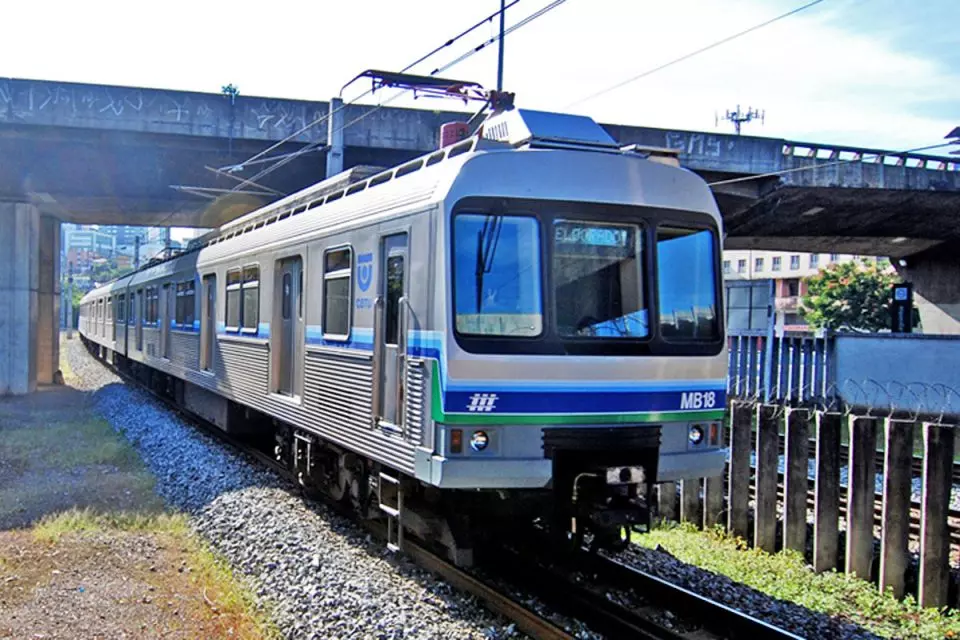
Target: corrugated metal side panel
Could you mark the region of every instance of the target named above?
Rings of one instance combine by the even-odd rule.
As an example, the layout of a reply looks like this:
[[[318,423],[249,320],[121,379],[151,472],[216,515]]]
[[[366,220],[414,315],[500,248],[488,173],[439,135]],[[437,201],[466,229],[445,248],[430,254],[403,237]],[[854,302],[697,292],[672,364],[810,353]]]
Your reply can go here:
[[[267,346],[254,343],[245,344],[227,341],[219,341],[219,356],[216,360],[216,375],[218,386],[235,399],[244,403],[254,405],[256,401],[267,394],[267,383],[269,350]]]
[[[160,350],[159,346],[160,342],[160,330],[156,328],[152,328],[144,326],[143,331],[143,351],[146,356],[152,358],[160,358]]]
[[[424,361],[418,358],[407,358],[405,370],[406,376],[405,386],[406,400],[405,426],[408,441],[415,446],[422,444],[423,440],[423,430],[427,408],[426,389],[426,369]]]
[[[170,359],[171,363],[177,367],[187,370],[197,371],[199,368],[199,334],[172,332],[171,337],[171,347],[172,351]]]
[[[388,434],[374,428],[371,406],[372,388],[372,362],[369,357],[357,357],[322,354],[308,352],[305,359],[304,404],[312,420],[312,427],[332,440],[405,472],[414,473],[414,447],[398,435]]]

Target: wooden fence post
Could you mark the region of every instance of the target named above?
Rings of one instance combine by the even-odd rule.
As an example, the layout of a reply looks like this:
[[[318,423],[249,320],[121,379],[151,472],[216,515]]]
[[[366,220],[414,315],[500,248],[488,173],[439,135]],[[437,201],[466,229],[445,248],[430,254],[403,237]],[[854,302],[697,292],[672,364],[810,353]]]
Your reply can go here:
[[[849,449],[846,534],[847,539],[845,571],[869,581],[873,552],[874,509],[876,490],[875,461],[876,449],[876,418],[849,417]]]
[[[681,480],[681,509],[680,518],[681,522],[689,522],[700,528],[702,521],[700,498],[701,478],[686,478]]]
[[[705,477],[703,490],[704,496],[703,503],[704,507],[703,516],[703,528],[708,529],[722,522],[721,517],[723,506],[723,493],[724,489],[722,476]]]
[[[770,405],[757,405],[756,483],[754,537],[754,543],[756,547],[773,554],[776,546],[778,457],[779,442],[778,423],[778,407]]]
[[[837,568],[840,480],[840,453],[842,416],[837,413],[826,413],[818,412],[816,417],[817,425],[815,488],[813,562],[815,573]]]
[[[675,482],[663,482],[658,485],[658,511],[660,519],[664,521],[676,521],[676,507],[677,487]]]
[[[731,431],[730,454],[728,469],[728,531],[735,536],[747,538],[750,473],[750,457],[752,442],[752,430],[754,410],[748,403],[737,401],[731,403],[730,412]]]
[[[883,503],[880,570],[880,592],[892,589],[895,598],[903,598],[905,591],[905,575],[908,565],[909,518],[912,490],[911,474],[913,443],[913,423],[886,419],[885,424],[885,441]]]
[[[808,429],[809,413],[806,409],[788,409],[787,414],[785,458],[783,541],[784,549],[792,549],[804,553],[806,545],[807,523],[807,500],[809,465],[809,433]]]
[[[922,480],[920,549],[919,592],[918,602],[923,607],[941,607],[947,605],[950,572],[949,559],[949,531],[947,519],[950,498],[952,467],[954,448],[954,427],[928,423],[923,423],[924,452]]]

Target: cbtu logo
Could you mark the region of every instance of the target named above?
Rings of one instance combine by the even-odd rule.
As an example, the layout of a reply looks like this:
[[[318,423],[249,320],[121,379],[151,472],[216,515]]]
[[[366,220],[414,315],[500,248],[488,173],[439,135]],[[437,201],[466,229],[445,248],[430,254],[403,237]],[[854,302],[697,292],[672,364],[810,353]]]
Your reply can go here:
[[[361,291],[367,291],[372,283],[373,277],[373,253],[366,253],[358,255],[357,262],[357,273],[358,285]]]

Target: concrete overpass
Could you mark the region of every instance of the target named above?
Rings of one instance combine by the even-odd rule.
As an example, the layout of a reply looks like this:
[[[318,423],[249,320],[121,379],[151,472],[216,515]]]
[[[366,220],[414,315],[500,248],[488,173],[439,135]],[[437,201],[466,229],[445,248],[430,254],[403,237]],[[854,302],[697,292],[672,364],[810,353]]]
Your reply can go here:
[[[209,226],[231,212],[211,209],[207,200],[170,188],[176,184],[229,190],[236,182],[203,168],[236,164],[331,113],[331,103],[109,86],[0,78],[0,284],[0,393],[27,391],[37,380],[49,382],[56,367],[56,326],[59,279],[56,262],[59,222],[188,226]],[[680,149],[681,163],[719,185],[714,188],[726,223],[728,248],[762,248],[907,257],[907,277],[914,279],[918,296],[947,312],[960,332],[960,280],[955,259],[960,240],[960,167],[956,162],[926,156],[808,144],[777,139],[615,125],[604,125],[621,144],[635,143]],[[343,168],[360,164],[393,165],[435,148],[441,123],[465,117],[460,113],[387,107],[360,119],[371,107],[348,106],[320,125],[308,128],[270,154],[281,155],[314,144],[319,146],[260,181],[275,191],[289,194]],[[764,175],[794,169],[805,169],[778,176]],[[252,176],[257,166],[237,175]],[[357,120],[338,135],[328,135]],[[244,201],[241,206],[255,206],[260,201]]]

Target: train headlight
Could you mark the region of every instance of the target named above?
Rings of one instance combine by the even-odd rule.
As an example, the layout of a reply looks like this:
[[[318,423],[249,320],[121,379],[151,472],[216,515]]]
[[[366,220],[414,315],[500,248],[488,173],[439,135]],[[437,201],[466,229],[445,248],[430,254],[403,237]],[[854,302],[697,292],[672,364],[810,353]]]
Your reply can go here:
[[[481,431],[474,431],[470,440],[470,445],[473,450],[479,452],[485,450],[489,444],[489,437],[485,431],[479,430]]]
[[[703,442],[705,434],[702,426],[698,425],[692,425],[688,431],[688,440],[691,445],[696,446],[700,445]]]

